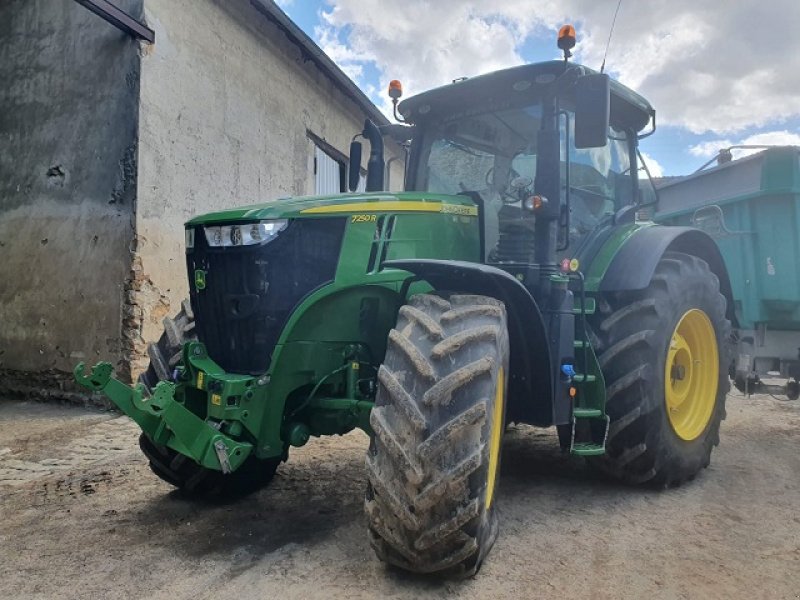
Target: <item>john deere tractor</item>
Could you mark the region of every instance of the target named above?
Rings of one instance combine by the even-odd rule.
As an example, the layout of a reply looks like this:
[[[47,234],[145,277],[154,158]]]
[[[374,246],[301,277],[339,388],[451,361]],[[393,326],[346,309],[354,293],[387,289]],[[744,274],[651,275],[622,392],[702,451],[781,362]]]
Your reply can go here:
[[[693,478],[708,464],[725,412],[731,300],[729,279],[715,242],[699,229],[660,226],[638,218],[647,209],[649,180],[637,149],[639,139],[655,128],[655,111],[644,98],[604,75],[567,61],[575,30],[566,27],[559,40],[566,59],[509,68],[437,88],[397,104],[399,124],[381,127],[367,121],[362,135],[370,142],[366,192],[320,197],[291,198],[199,216],[186,223],[186,253],[190,298],[150,350],[150,366],[133,388],[113,378],[110,364],[100,362],[88,376],[76,366],[77,381],[102,392],[142,427],[140,445],[156,476],[191,494],[250,492],[269,482],[280,463],[312,437],[345,433],[359,427],[371,437],[366,459],[365,511],[371,543],[379,559],[413,572],[475,573],[497,537],[497,490],[503,434],[510,422],[557,428],[560,446],[618,480],[667,488]],[[404,193],[383,191],[383,139],[387,134],[409,147]],[[351,148],[351,190],[358,184],[361,145],[357,140]],[[396,102],[401,90],[394,81],[390,91]]]

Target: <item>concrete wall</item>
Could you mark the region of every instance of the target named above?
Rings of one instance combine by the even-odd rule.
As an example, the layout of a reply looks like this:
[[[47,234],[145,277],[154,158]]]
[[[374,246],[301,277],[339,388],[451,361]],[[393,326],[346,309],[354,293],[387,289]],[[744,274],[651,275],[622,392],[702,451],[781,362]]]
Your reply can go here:
[[[142,57],[137,228],[138,247],[137,266],[143,282],[139,300],[144,316],[142,341],[156,339],[160,333],[162,316],[178,311],[180,301],[188,294],[185,271],[183,223],[194,215],[223,208],[266,201],[280,197],[313,193],[313,147],[309,131],[346,155],[352,135],[363,127],[364,113],[312,64],[303,60],[300,49],[245,0],[145,0],[146,23],[156,31],[156,43]],[[402,164],[395,161],[391,179],[394,188],[402,187]]]
[[[129,274],[135,194],[139,66],[138,43],[71,0],[3,0],[0,4],[0,260],[0,379],[7,383],[18,371],[58,372],[70,370],[78,359],[120,361],[124,353],[122,336],[125,284]],[[141,0],[115,0],[116,4],[135,15],[141,15]]]

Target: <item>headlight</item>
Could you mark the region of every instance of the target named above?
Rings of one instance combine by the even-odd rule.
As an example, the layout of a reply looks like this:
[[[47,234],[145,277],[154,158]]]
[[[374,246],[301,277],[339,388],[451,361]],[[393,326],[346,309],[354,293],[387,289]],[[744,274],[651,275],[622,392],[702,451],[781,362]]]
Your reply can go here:
[[[271,241],[288,226],[288,221],[283,219],[246,224],[205,227],[204,231],[208,245],[212,247],[229,247],[253,245]]]
[[[194,248],[194,242],[195,228],[186,228],[185,231],[185,243],[187,251]]]

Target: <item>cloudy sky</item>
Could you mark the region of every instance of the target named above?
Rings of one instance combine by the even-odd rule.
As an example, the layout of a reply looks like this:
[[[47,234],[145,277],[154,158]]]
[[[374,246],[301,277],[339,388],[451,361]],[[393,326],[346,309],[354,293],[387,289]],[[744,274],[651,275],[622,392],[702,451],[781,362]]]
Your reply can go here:
[[[658,133],[641,143],[653,171],[669,175],[688,174],[715,155],[718,149],[736,144],[800,144],[800,0],[622,0],[605,68],[611,75],[646,96],[657,109]],[[390,79],[401,79],[407,95],[465,77],[524,63],[559,58],[554,38],[560,25],[572,22],[579,33],[574,61],[599,69],[617,0],[281,0],[277,3],[382,107],[388,106],[385,90]]]

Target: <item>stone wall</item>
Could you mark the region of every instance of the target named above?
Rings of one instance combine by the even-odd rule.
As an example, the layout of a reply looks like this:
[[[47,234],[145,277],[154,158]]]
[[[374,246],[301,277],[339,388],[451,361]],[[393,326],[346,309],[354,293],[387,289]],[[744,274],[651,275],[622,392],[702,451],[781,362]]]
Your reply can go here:
[[[37,387],[62,386],[75,362],[105,360],[125,367],[124,306],[126,280],[130,275],[136,185],[139,78],[139,43],[73,1],[62,0],[4,0],[0,5],[0,238],[0,384],[25,380],[24,373],[37,372]],[[137,16],[142,16],[141,0],[114,0],[117,5]]]

